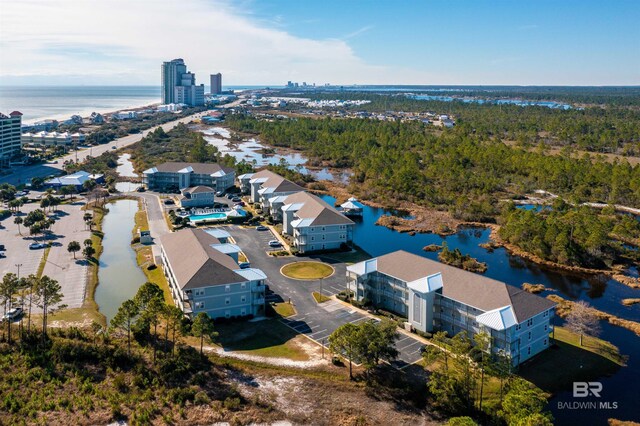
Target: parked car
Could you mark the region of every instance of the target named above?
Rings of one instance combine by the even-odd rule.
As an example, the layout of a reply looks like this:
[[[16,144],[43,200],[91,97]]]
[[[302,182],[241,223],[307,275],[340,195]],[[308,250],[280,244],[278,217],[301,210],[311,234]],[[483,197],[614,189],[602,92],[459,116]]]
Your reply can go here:
[[[12,309],[11,309],[5,313],[4,318],[4,319],[8,320],[12,320],[18,317],[23,313],[23,309],[21,307],[17,307]]]
[[[115,145],[110,148],[112,149],[117,149],[117,148]]]
[[[268,227],[263,225],[258,225],[256,228],[257,231],[264,231],[268,230]]]
[[[136,191],[139,192],[144,192],[146,191],[145,187],[141,186],[137,188]]]
[[[36,249],[45,248],[47,245],[44,243],[39,243],[35,242],[28,245],[29,249]]]
[[[231,199],[232,202],[237,203],[242,201],[239,197],[235,197]]]
[[[280,247],[282,244],[277,240],[270,240],[268,244],[269,244],[270,247]]]
[[[217,191],[215,194],[215,196],[220,197],[224,196],[224,191]]]
[[[241,206],[244,207],[245,205],[246,204],[242,201],[237,202],[233,203],[237,206]]]
[[[22,197],[27,195],[27,192],[25,191],[20,191],[14,194],[16,195],[14,196],[18,197]]]
[[[0,245],[0,257],[5,257],[6,255],[5,251],[6,251],[5,247],[4,245]]]
[[[169,198],[167,199],[165,199],[164,202],[165,205],[174,205],[175,203],[175,201],[173,199]]]
[[[236,196],[235,195],[230,193],[231,194],[227,194],[226,197],[228,199],[232,199]]]
[[[251,267],[250,262],[241,262],[240,261],[239,266],[241,269],[246,269]]]

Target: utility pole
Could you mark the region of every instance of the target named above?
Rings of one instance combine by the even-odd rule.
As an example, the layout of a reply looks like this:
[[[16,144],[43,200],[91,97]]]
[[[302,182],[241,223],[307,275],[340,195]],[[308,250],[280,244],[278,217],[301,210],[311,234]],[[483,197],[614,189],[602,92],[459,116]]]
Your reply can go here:
[[[22,266],[24,266],[20,263],[13,265],[17,267],[17,277],[19,280],[20,276],[20,267]]]

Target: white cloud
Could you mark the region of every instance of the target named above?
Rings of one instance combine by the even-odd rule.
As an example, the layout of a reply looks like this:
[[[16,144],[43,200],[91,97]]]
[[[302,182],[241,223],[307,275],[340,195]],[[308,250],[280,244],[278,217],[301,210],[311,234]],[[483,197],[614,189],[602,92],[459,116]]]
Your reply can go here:
[[[191,71],[195,72],[199,83],[208,83],[208,74],[220,71],[225,75],[225,84],[283,84],[288,80],[340,84],[388,84],[396,82],[427,84],[434,81],[434,76],[414,70],[368,64],[358,57],[345,40],[316,40],[298,37],[253,19],[250,13],[238,9],[229,3],[200,0],[120,0],[98,1],[66,0],[0,0],[0,81],[21,81],[49,79],[56,82],[95,84],[159,84],[161,62],[179,57],[184,59]],[[351,35],[367,31],[367,26]]]

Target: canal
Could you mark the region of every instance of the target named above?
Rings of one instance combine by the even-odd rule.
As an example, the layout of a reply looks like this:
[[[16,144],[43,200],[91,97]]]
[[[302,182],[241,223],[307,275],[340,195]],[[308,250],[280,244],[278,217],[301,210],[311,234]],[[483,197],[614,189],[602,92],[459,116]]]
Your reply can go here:
[[[99,283],[96,289],[95,300],[99,307],[99,311],[105,315],[108,322],[113,318],[122,302],[133,297],[139,288],[147,279],[137,264],[135,251],[131,248],[132,231],[134,227],[134,217],[138,209],[138,200],[119,200],[107,205],[109,210],[103,219],[102,229],[104,233],[103,246],[103,251],[100,257],[98,277]]]
[[[433,234],[416,234],[400,233],[375,224],[380,216],[388,214],[387,210],[365,206],[362,219],[357,221],[354,230],[354,242],[372,256],[378,256],[398,250],[403,250],[438,261],[438,252],[424,252],[423,247],[430,244],[447,244],[450,249],[457,249],[487,264],[488,270],[484,275],[519,288],[524,283],[539,283],[552,290],[544,292],[540,295],[557,294],[571,300],[584,300],[596,308],[629,320],[640,321],[640,305],[624,306],[620,303],[623,298],[640,297],[640,290],[630,288],[606,276],[596,276],[584,277],[553,271],[509,253],[502,247],[490,252],[478,245],[489,241],[490,230],[483,228],[465,228],[453,235],[444,237]],[[623,354],[629,357],[627,365],[612,376],[599,379],[603,383],[602,401],[618,402],[618,410],[558,410],[558,402],[575,402],[570,390],[556,394],[548,404],[558,424],[605,424],[608,418],[629,419],[640,419],[637,405],[640,400],[640,339],[631,331],[602,322],[601,337],[617,346]],[[323,199],[331,205],[335,205],[335,198],[323,194]],[[555,323],[561,325],[563,320],[556,317]]]

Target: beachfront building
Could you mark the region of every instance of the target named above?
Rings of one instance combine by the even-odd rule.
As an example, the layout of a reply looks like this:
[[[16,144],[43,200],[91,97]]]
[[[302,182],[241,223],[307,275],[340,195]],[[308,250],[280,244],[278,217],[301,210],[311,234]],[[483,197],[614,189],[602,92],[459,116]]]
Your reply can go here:
[[[264,211],[273,216],[275,220],[278,220],[281,213],[280,208],[284,205],[283,202],[286,196],[300,191],[304,191],[304,188],[296,184],[269,170],[266,169],[252,174],[249,180],[251,199],[252,203],[260,203]]]
[[[265,284],[266,276],[261,270],[253,268],[241,269],[237,262],[237,253],[239,249],[235,245],[221,243],[217,238],[201,229],[185,229],[161,236],[161,256],[164,269],[175,304],[189,316],[194,317],[200,312],[204,312],[213,318],[227,318],[253,316],[262,316],[265,312]]]
[[[520,289],[495,280],[403,251],[397,251],[392,253],[352,265],[347,266],[347,287],[358,301],[369,301],[375,306],[405,317],[414,329],[424,332],[443,330],[452,336],[464,331],[471,338],[483,330],[491,336],[491,349],[493,353],[501,353],[510,357],[514,366],[518,365],[549,347],[549,334],[552,329],[550,322],[554,314],[555,303]]]
[[[8,165],[11,159],[20,155],[21,153],[21,126],[22,114],[18,111],[13,111],[8,116],[0,113],[0,165]]]
[[[162,104],[184,104],[192,106],[200,106],[204,105],[204,85],[196,85],[195,74],[188,71],[183,59],[178,58],[167,62],[163,62],[161,69]]]
[[[131,111],[120,111],[112,114],[111,116],[112,120],[128,120],[135,119],[138,117],[138,113],[135,111],[129,110]]]
[[[78,172],[71,174],[50,179],[43,184],[47,188],[59,189],[60,187],[71,186],[75,187],[76,191],[80,192],[83,190],[83,186],[86,181],[93,180],[99,184],[105,184],[104,174],[91,174],[85,171],[78,171]]]
[[[250,194],[251,192],[251,188],[250,181],[255,173],[247,173],[239,176],[237,178],[239,185],[242,194]]]
[[[284,198],[283,205],[280,209],[282,213],[283,233],[292,237],[294,246],[300,253],[304,253],[327,250],[335,250],[343,248],[352,241],[354,222],[345,216],[330,205],[315,195],[305,192],[297,192]]]
[[[211,74],[210,77],[210,85],[211,89],[210,94],[213,95],[217,95],[221,93],[222,93],[222,76],[221,72],[216,74]]]
[[[50,132],[40,131],[42,132],[32,133],[28,132],[21,135],[21,144],[24,146],[46,147],[79,145],[84,143],[86,139],[85,135],[78,132],[74,133],[66,132]]]
[[[149,190],[166,191],[173,191],[198,186],[206,186],[218,191],[224,191],[234,185],[235,173],[233,168],[225,167],[215,163],[197,163],[167,162],[143,171],[143,182]]]
[[[181,191],[181,196],[179,199],[180,206],[184,208],[197,207],[204,207],[213,206],[215,202],[215,191],[213,188],[206,186],[196,186],[192,187],[186,188]]]

